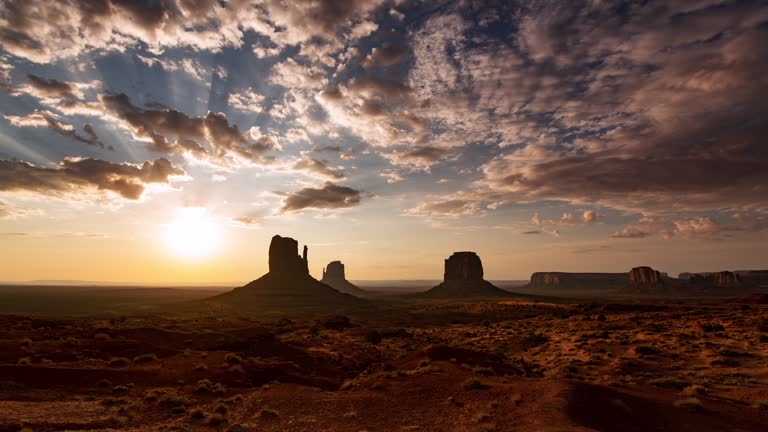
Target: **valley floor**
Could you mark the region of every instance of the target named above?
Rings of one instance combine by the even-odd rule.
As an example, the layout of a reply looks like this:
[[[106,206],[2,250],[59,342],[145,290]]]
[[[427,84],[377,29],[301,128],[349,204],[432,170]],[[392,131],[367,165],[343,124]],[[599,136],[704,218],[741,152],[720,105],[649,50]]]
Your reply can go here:
[[[426,302],[393,306],[378,315],[263,320],[253,315],[229,316],[213,313],[163,314],[117,318],[65,320],[10,316],[0,318],[0,431],[120,430],[125,431],[617,431],[763,431],[768,423],[768,306],[720,303],[711,305],[619,304],[598,303],[570,305],[510,301],[473,303]]]

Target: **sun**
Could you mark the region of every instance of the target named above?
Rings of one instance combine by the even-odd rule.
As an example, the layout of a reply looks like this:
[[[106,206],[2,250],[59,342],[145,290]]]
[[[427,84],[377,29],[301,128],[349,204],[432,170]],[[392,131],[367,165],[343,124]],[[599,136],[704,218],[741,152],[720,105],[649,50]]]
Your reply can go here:
[[[208,256],[215,251],[221,240],[221,228],[209,214],[206,208],[198,207],[177,208],[174,220],[165,227],[165,241],[169,249],[178,256],[189,258],[200,258]]]

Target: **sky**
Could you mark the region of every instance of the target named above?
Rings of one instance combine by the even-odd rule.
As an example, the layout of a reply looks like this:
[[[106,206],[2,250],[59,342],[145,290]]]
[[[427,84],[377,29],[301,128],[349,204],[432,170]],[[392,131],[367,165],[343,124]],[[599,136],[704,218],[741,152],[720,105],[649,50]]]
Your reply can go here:
[[[454,251],[476,250],[490,279],[528,279],[532,271],[625,271],[643,264],[668,272],[768,269],[768,7],[764,1],[681,0],[677,1],[502,1],[314,0],[299,2],[268,0],[4,0],[0,10],[0,281],[73,280],[171,284],[244,283],[266,273],[268,241],[276,233],[308,245],[310,270],[317,277],[330,260],[344,261],[349,279],[441,279],[444,259]]]

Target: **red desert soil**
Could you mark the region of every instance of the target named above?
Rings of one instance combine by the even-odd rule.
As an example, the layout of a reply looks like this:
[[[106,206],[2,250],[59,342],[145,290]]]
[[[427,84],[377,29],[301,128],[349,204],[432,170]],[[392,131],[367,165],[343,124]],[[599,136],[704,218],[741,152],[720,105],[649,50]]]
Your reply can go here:
[[[396,306],[381,313],[349,317],[257,320],[255,315],[184,314],[106,319],[63,320],[0,316],[0,431],[345,431],[765,431],[768,424],[768,307],[760,305],[601,304],[571,305],[488,301],[484,302],[425,302]]]

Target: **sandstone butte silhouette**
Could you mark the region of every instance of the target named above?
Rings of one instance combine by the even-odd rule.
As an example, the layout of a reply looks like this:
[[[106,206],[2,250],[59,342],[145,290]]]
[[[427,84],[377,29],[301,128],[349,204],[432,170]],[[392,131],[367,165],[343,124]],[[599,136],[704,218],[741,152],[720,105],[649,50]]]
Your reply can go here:
[[[321,281],[340,292],[356,296],[357,297],[364,297],[369,293],[361,289],[347,280],[345,274],[345,265],[340,261],[331,261],[323,270],[323,274]]]
[[[354,306],[359,304],[363,301],[351,295],[342,293],[312,277],[309,273],[308,266],[308,247],[304,246],[302,255],[298,256],[298,242],[291,238],[275,235],[271,241],[269,249],[269,272],[244,286],[235,289],[229,292],[213,297],[210,301],[225,303],[237,308],[328,308]]]
[[[444,281],[423,294],[425,296],[435,298],[456,298],[479,297],[506,297],[514,294],[498,288],[483,278],[483,267],[479,256],[474,252],[463,251],[465,252],[454,252],[445,262]]]

